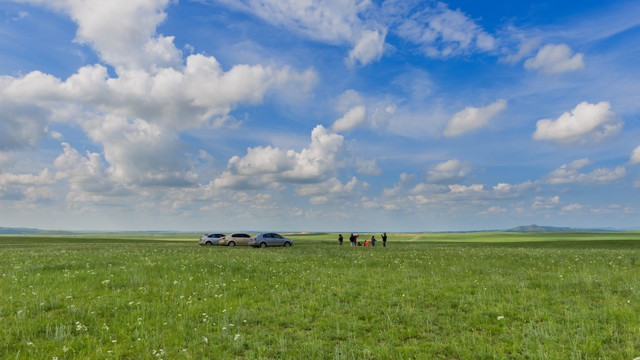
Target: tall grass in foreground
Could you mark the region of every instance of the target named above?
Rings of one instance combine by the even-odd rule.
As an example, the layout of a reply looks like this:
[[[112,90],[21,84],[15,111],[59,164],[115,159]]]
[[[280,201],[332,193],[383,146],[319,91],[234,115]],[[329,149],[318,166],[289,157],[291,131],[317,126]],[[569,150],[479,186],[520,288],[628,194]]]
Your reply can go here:
[[[127,241],[112,244],[108,241],[68,242],[58,238],[56,245],[30,244],[28,239],[0,241],[0,359],[142,358],[146,359],[255,358],[364,359],[497,359],[506,358],[551,359],[631,359],[640,356],[640,241],[592,241],[539,246],[535,244],[390,242],[388,247],[367,248],[300,240],[291,248],[199,248],[195,243]]]

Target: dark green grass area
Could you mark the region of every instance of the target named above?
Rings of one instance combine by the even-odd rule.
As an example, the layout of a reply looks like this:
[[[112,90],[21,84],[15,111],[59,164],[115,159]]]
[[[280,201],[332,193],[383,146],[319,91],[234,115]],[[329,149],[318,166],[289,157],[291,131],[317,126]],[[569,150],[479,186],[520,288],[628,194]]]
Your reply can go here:
[[[637,233],[586,233],[515,236],[518,241],[504,241],[514,234],[477,236],[473,234],[391,234],[386,249],[379,243],[374,248],[337,246],[337,234],[290,234],[296,244],[292,248],[198,247],[197,236],[187,242],[183,235],[148,240],[123,237],[0,237],[0,359],[71,359],[82,358],[147,359],[282,359],[631,359],[640,356],[640,240]]]

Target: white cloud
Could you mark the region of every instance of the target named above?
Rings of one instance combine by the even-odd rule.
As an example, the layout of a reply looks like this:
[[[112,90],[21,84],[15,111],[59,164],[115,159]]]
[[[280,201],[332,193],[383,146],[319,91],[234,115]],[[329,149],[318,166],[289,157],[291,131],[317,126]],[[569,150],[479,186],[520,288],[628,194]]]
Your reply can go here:
[[[564,164],[550,173],[545,178],[545,182],[555,185],[566,184],[573,184],[594,185],[611,183],[626,177],[626,170],[624,166],[619,166],[614,169],[600,168],[594,170],[588,173],[580,173],[579,170],[592,164],[589,159],[580,159],[568,164]]]
[[[323,197],[326,199],[330,198],[335,199],[343,199],[353,198],[357,192],[361,191],[367,188],[368,184],[357,179],[356,177],[352,177],[347,183],[342,184],[337,178],[333,177],[323,182],[314,184],[304,184],[296,186],[295,193],[302,196]]]
[[[352,130],[361,124],[365,122],[366,118],[366,111],[365,106],[360,105],[350,109],[343,117],[335,121],[331,129],[336,132],[348,131]]]
[[[640,164],[640,146],[637,146],[633,151],[630,158],[630,164],[635,165]]]
[[[336,45],[342,45],[347,44],[353,47],[345,60],[352,65],[358,63],[365,65],[380,58],[383,54],[386,31],[374,22],[368,23],[362,14],[372,8],[372,2],[365,0],[330,1],[311,0],[307,1],[287,0],[218,0],[230,6],[252,14],[274,25],[279,26],[312,39]]]
[[[28,147],[33,148],[37,147],[39,140],[46,136],[46,128],[45,111],[37,107],[24,105],[10,104],[0,98],[0,151],[5,151],[18,149]],[[0,88],[0,97],[2,95]]]
[[[517,53],[506,56],[502,61],[513,64],[518,62],[532,53],[539,46],[541,39],[539,38],[524,38],[524,36],[520,34],[519,44]]]
[[[493,50],[495,46],[495,39],[483,30],[471,19],[459,10],[450,10],[445,3],[438,3],[434,8],[429,7],[423,10],[413,9],[411,16],[407,19],[402,19],[395,30],[400,37],[404,38],[421,47],[422,51],[429,57],[445,58],[476,51],[484,52]]]
[[[326,196],[315,196],[310,199],[310,203],[313,205],[321,205],[327,203],[328,200]]]
[[[583,209],[583,206],[580,204],[576,203],[565,206],[561,210],[564,212],[568,212],[577,211]]]
[[[505,213],[507,212],[507,209],[503,208],[499,206],[492,206],[483,211],[479,212],[479,214],[484,215],[496,214]]]
[[[465,133],[487,125],[492,118],[505,109],[507,105],[507,101],[503,99],[499,99],[494,103],[482,108],[468,107],[452,116],[448,122],[444,134],[447,137],[452,137],[459,136]]]
[[[176,134],[158,125],[149,123],[141,119],[129,120],[123,117],[109,115],[102,119],[98,119],[84,124],[89,136],[95,141],[103,145],[105,158],[110,165],[113,177],[123,183],[142,185],[184,186],[192,185],[195,180],[194,175],[188,170],[192,167],[181,148],[183,145],[179,140]]]
[[[467,162],[463,162],[457,159],[454,159],[438,164],[429,170],[427,178],[430,183],[450,183],[464,178],[471,170],[471,164]]]
[[[41,186],[53,184],[55,182],[54,178],[48,169],[43,169],[40,173],[36,175],[30,174],[22,174],[0,173],[0,187],[3,187],[11,185],[28,185]]]
[[[173,43],[173,37],[160,36],[155,34],[156,27],[167,17],[164,11],[171,0],[120,0],[98,1],[54,0],[26,0],[25,2],[45,5],[68,14],[78,26],[76,41],[93,47],[104,61],[116,67],[151,69],[157,67],[176,66],[182,57],[180,51],[176,49]]]
[[[584,69],[585,65],[583,59],[583,54],[579,53],[572,56],[572,50],[565,44],[548,44],[541,48],[538,52],[536,56],[525,61],[524,65],[527,70],[537,70],[543,73],[548,74],[574,71]]]
[[[23,19],[29,17],[29,13],[25,11],[19,11],[16,16],[11,17],[11,20],[16,21],[22,20]]]
[[[141,70],[122,70],[117,78],[110,78],[105,67],[101,65],[86,66],[63,82],[52,76],[35,71],[21,77],[3,76],[0,80],[0,130],[1,150],[36,146],[39,140],[46,135],[46,123],[56,120],[55,113],[71,106],[85,107],[84,110],[142,119],[180,129],[202,126],[211,122],[215,125],[224,120],[233,109],[240,104],[259,104],[268,90],[285,88],[292,85],[301,92],[307,91],[316,81],[316,75],[312,70],[302,73],[296,73],[287,68],[278,69],[261,66],[236,65],[225,73],[215,58],[201,55],[190,55],[186,61],[186,65],[182,71],[171,68],[160,69],[154,74]],[[62,116],[60,121],[68,121],[69,117]]]
[[[347,61],[352,65],[359,63],[363,65],[366,65],[372,62],[380,59],[383,54],[386,32],[382,32],[375,30],[367,30],[362,33],[360,38],[355,45],[355,46],[349,53]]]
[[[364,103],[364,98],[356,91],[352,89],[348,89],[341,94],[337,99],[335,108],[336,112],[345,113],[353,108],[360,106]]]
[[[29,203],[34,203],[43,200],[47,200],[53,198],[54,194],[48,186],[55,183],[55,178],[48,169],[44,169],[37,174],[22,174],[0,173],[0,200],[6,200],[23,201]]]
[[[399,182],[395,183],[393,188],[390,189],[386,187],[383,191],[383,197],[392,197],[396,196],[401,193],[404,187],[408,186],[415,181],[416,176],[412,174],[404,173],[399,174]]]
[[[366,160],[359,157],[356,161],[356,171],[359,173],[369,175],[380,175],[383,171],[379,168],[375,159]]]
[[[123,195],[129,193],[125,189],[112,179],[111,173],[104,163],[100,154],[87,151],[86,157],[81,156],[78,152],[67,143],[63,141],[63,154],[59,155],[54,161],[54,165],[57,169],[56,175],[56,179],[64,179],[68,180],[70,189],[73,194],[69,197],[77,199],[85,197],[89,195],[102,196],[102,200],[106,199],[106,195],[112,196],[117,195]]]
[[[10,163],[14,162],[14,154],[11,152],[6,152],[0,151],[0,169],[7,169]]]
[[[264,186],[273,182],[286,183],[315,183],[323,181],[335,173],[338,166],[336,159],[339,152],[343,147],[344,139],[341,135],[330,132],[322,126],[318,124],[311,133],[311,142],[308,148],[304,148],[299,152],[274,148],[270,146],[249,148],[245,157],[235,156],[229,160],[227,170],[219,178],[215,179],[215,186],[222,188],[236,188]]]
[[[466,186],[467,185],[453,184],[452,185],[448,185],[451,194],[461,194],[465,195],[470,193],[474,193],[481,192],[485,190],[485,186],[482,184],[474,184]]]
[[[36,146],[47,133],[46,128],[49,123],[59,121],[79,121],[91,114],[122,116],[172,127],[179,130],[207,125],[220,126],[232,117],[228,114],[239,105],[261,103],[267,92],[306,94],[317,81],[317,76],[312,69],[299,73],[287,67],[237,65],[225,72],[214,57],[197,54],[188,56],[184,61],[173,45],[171,37],[155,36],[155,29],[166,16],[164,12],[169,0],[93,1],[53,0],[48,1],[33,0],[28,2],[48,6],[70,15],[78,25],[77,41],[93,45],[105,62],[116,67],[116,77],[111,77],[105,65],[86,65],[64,81],[53,76],[36,71],[20,76],[0,76],[0,151]]]
[[[609,102],[604,101],[597,104],[592,104],[585,102],[580,103],[570,112],[564,112],[557,120],[547,119],[539,120],[536,125],[536,130],[532,137],[536,140],[548,140],[563,145],[568,145],[589,138],[596,142],[616,135],[622,129],[622,122],[615,113],[611,111]]]
[[[531,206],[531,208],[535,210],[542,209],[552,209],[556,208],[560,201],[560,200],[559,196],[555,196],[546,198],[541,196],[535,197]]]

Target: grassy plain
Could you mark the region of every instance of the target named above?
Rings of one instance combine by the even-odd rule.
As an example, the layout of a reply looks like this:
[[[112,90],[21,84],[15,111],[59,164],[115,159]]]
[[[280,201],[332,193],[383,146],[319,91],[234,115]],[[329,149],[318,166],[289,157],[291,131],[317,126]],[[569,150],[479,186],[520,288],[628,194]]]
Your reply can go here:
[[[292,248],[198,247],[196,234],[108,234],[41,237],[23,236],[0,237],[0,359],[135,359],[190,359],[211,358],[282,359],[633,359],[640,356],[640,232],[615,233],[545,233],[391,234],[386,249],[380,242],[373,248],[337,246],[337,234],[290,234],[296,244]]]

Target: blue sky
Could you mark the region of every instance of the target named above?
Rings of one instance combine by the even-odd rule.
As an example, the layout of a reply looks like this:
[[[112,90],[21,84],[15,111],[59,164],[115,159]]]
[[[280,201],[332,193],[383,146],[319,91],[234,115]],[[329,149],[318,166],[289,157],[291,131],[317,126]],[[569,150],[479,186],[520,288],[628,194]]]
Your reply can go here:
[[[640,4],[636,1],[435,2],[423,1],[130,0],[94,1],[57,0],[0,1],[0,225],[75,230],[438,231],[501,229],[526,224],[584,227],[638,228],[640,213]]]

